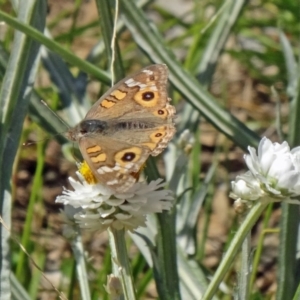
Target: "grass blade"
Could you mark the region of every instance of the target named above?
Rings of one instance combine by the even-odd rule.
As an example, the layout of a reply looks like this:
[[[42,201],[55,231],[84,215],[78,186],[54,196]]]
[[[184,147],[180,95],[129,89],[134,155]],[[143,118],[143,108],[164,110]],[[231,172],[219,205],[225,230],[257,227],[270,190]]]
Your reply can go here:
[[[92,64],[86,61],[81,59],[73,54],[68,50],[67,50],[54,41],[48,38],[37,30],[32,27],[25,24],[21,22],[2,11],[0,11],[0,20],[5,22],[12,27],[26,34],[27,36],[32,38],[48,48],[50,50],[60,55],[62,59],[92,75],[93,75],[101,81],[107,84],[110,84],[110,78],[107,73],[96,67]]]
[[[39,44],[33,41],[28,37],[19,32],[16,32],[11,55],[7,67],[0,94],[0,105],[1,128],[0,136],[2,137],[0,143],[0,182],[1,214],[7,226],[10,228],[11,217],[10,213],[11,207],[10,181],[14,159],[19,145],[19,140],[23,122],[26,113],[31,92],[37,69]],[[32,1],[20,2],[19,5],[18,22],[26,24],[30,24],[40,30],[44,30],[46,10],[46,1]],[[1,244],[0,293],[0,299],[10,299],[10,285],[9,276],[10,270],[9,255],[10,255],[8,243],[9,233],[1,225]]]
[[[299,227],[299,210],[294,208],[294,206],[283,202],[282,207],[282,214],[280,228],[280,239],[281,245],[279,253],[279,271],[277,299],[292,299],[298,285],[299,279],[297,256],[297,239]],[[292,48],[285,35],[281,32],[280,36],[288,74],[288,93],[290,97],[289,134],[288,138],[290,146],[299,145],[300,141],[299,130],[300,106],[300,80],[299,73],[294,73],[298,68],[293,53]]]
[[[203,116],[207,119],[218,129],[242,148],[247,149],[248,145],[257,146],[258,139],[257,135],[248,128],[227,111],[219,106],[216,101],[197,81],[191,74],[184,70],[164,44],[162,38],[150,25],[147,19],[140,8],[138,8],[132,0],[122,0],[121,4],[123,16],[127,26],[132,33],[134,38],[138,44],[150,57],[154,61],[158,63],[164,62],[168,65],[170,72],[170,80],[175,87],[193,107],[196,111],[201,112]]]

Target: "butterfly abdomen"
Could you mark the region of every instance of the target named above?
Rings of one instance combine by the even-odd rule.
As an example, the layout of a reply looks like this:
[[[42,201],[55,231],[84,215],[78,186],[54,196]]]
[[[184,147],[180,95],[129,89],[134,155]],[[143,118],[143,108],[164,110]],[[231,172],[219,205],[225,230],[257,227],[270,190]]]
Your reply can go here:
[[[141,129],[146,129],[155,127],[155,125],[151,123],[147,122],[135,121],[122,121],[124,122],[119,122],[115,124],[115,128],[118,130],[124,130]]]

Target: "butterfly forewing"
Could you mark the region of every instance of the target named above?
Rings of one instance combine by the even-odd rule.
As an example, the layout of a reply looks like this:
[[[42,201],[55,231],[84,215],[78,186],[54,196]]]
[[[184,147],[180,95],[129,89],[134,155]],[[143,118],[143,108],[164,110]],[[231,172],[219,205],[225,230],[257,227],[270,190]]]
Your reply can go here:
[[[91,108],[82,122],[66,134],[69,139],[78,141],[83,157],[87,162],[95,176],[101,183],[106,185],[116,192],[123,192],[130,188],[136,180],[136,174],[150,155],[156,156],[164,150],[176,131],[173,121],[175,116],[175,109],[169,102],[170,100],[167,95],[167,78],[168,74],[166,65],[157,65],[150,66],[122,80],[104,94]]]

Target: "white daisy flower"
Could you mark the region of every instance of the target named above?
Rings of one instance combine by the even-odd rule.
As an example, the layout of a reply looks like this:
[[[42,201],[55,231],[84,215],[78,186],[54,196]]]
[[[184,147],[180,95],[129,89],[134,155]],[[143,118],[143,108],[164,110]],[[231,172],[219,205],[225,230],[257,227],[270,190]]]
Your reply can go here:
[[[265,192],[274,197],[294,197],[300,195],[300,146],[291,150],[287,142],[283,142],[282,144],[277,143],[273,143],[268,139],[264,137],[259,144],[257,156],[256,151],[253,147],[248,147],[250,154],[244,156],[247,166],[252,174],[260,184],[260,186]]]
[[[258,154],[256,153],[256,149],[252,147],[248,147],[250,154],[244,156],[245,161],[250,171],[242,175],[237,176],[236,180],[232,182],[232,191],[230,195],[233,199],[238,200],[252,201],[261,199],[261,201],[277,202],[283,200],[289,203],[300,204],[299,200],[291,199],[291,197],[295,197],[300,195],[300,147],[297,147],[291,150],[287,142],[280,143],[273,143],[268,139],[264,137],[259,143]]]
[[[161,189],[164,185],[161,179],[153,181],[148,184],[144,183],[136,183],[127,191],[121,194],[115,194],[108,188],[98,183],[92,184],[88,183],[85,178],[77,171],[79,182],[70,177],[69,181],[74,190],[70,190],[64,189],[62,194],[56,198],[56,202],[72,206],[75,208],[80,208],[80,211],[74,214],[74,218],[77,224],[82,228],[104,231],[110,226],[116,229],[122,229],[133,230],[140,226],[145,226],[146,215],[150,213],[156,213],[168,210],[172,207],[174,199],[170,190],[165,190]]]

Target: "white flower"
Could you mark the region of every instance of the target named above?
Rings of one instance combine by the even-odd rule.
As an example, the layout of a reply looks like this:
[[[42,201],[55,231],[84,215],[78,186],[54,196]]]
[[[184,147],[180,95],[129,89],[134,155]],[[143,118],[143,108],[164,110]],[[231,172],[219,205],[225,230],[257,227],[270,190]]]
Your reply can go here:
[[[247,165],[250,171],[259,184],[260,188],[271,197],[283,198],[294,197],[300,195],[300,146],[291,150],[286,141],[281,144],[277,143],[273,143],[268,139],[264,137],[259,143],[258,154],[256,154],[256,150],[252,147],[248,147],[250,154],[244,156]]]
[[[230,196],[234,199],[251,200],[249,201],[257,200],[262,196],[263,192],[260,187],[259,183],[255,178],[250,172],[248,172],[242,175],[238,176],[237,176],[236,180],[231,182],[232,190],[232,194],[231,192]]]
[[[164,185],[161,178],[148,184],[144,183],[135,183],[127,192],[120,194],[115,194],[108,188],[100,184],[89,184],[79,172],[76,173],[80,181],[69,178],[69,181],[73,188],[73,191],[64,189],[63,194],[57,197],[56,202],[66,205],[70,205],[76,208],[81,208],[80,211],[74,214],[74,218],[81,228],[96,230],[104,230],[111,226],[117,229],[123,229],[133,230],[140,226],[145,226],[146,214],[161,212],[164,210],[169,210],[172,206],[174,198],[171,191],[161,189]]]

